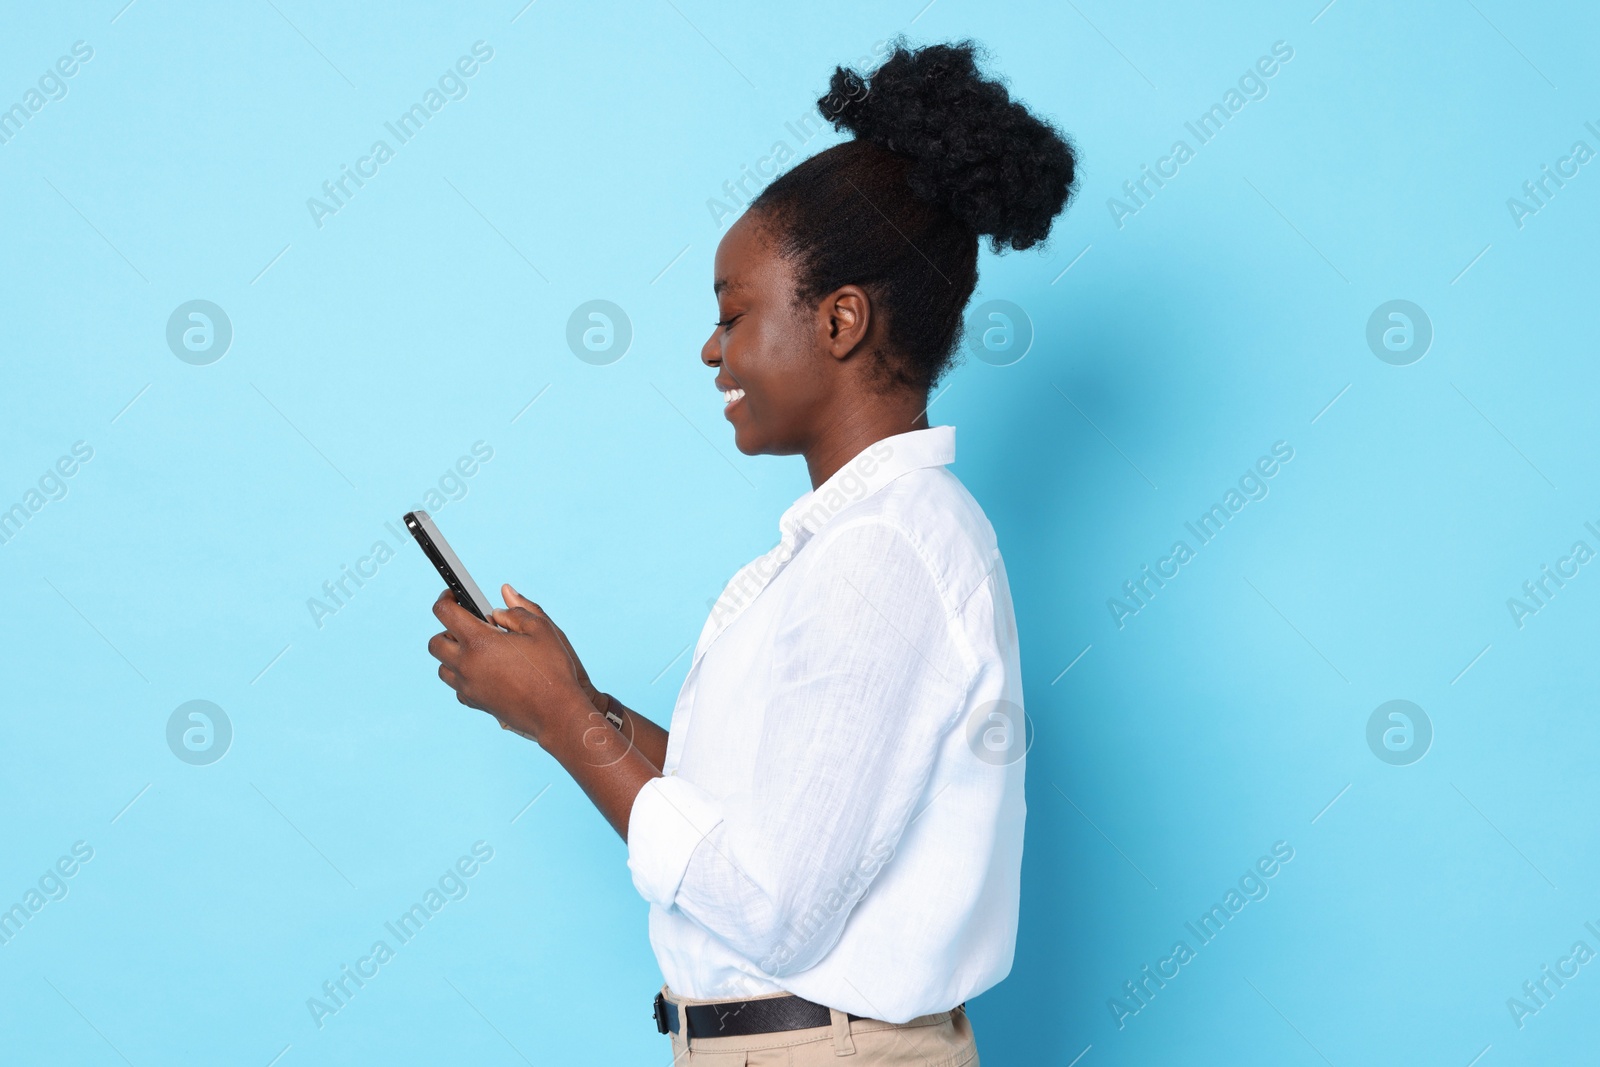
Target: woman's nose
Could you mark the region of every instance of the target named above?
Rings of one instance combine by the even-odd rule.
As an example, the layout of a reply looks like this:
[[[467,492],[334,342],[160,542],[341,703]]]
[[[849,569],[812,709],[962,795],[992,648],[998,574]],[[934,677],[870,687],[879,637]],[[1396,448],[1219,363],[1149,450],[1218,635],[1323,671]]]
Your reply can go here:
[[[715,328],[704,344],[700,353],[702,361],[708,366],[713,367],[721,366],[721,347],[718,341],[718,332]]]

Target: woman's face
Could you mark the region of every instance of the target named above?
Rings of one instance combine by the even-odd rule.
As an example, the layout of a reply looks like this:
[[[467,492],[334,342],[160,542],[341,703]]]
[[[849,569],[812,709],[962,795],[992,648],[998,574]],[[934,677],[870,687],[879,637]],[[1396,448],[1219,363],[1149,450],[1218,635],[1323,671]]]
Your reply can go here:
[[[719,243],[714,262],[714,281],[719,321],[700,352],[703,362],[717,370],[715,384],[725,395],[725,416],[734,426],[736,445],[743,454],[802,454],[814,438],[837,381],[837,361],[829,357],[815,310],[795,303],[795,280],[789,261],[774,251],[757,217],[747,212]]]

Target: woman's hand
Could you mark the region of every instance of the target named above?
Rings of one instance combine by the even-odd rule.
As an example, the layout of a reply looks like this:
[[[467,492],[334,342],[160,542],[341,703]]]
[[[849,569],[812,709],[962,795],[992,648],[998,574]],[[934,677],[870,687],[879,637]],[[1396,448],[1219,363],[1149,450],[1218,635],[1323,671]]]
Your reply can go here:
[[[454,689],[461,703],[492,713],[503,726],[537,742],[570,773],[625,842],[633,803],[644,784],[660,774],[660,767],[632,743],[632,714],[625,714],[628,731],[615,730],[602,715],[610,699],[595,689],[564,635],[537,604],[527,600],[508,585],[502,591],[508,608],[491,613],[492,626],[461,607],[447,590],[435,601],[434,612],[447,629],[430,640],[429,651],[440,662],[439,677]]]
[[[580,685],[597,710],[603,713],[608,709],[609,698],[597,690],[563,631],[553,623],[537,604],[524,597],[508,584],[502,584],[502,594],[507,610],[493,612],[493,621],[500,625],[522,633],[520,618],[514,614],[516,608],[542,617],[562,643],[570,657]]]
[[[460,606],[448,590],[442,593],[432,609],[446,629],[429,640],[428,651],[440,662],[439,677],[455,691],[460,703],[490,713],[506,727],[543,744],[549,731],[566,727],[582,729],[598,695],[561,632],[536,605],[506,587],[518,605],[492,614],[493,621],[511,631],[507,633],[483,621]]]

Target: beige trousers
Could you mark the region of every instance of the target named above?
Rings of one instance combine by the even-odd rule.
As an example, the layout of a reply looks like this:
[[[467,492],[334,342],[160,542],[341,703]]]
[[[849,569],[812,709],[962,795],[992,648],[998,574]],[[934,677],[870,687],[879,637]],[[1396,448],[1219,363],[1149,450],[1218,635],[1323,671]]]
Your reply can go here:
[[[845,1013],[831,1008],[832,1024],[828,1026],[737,1037],[697,1037],[686,1042],[681,1030],[670,1034],[674,1067],[893,1067],[978,1067],[979,1063],[973,1032],[964,1008],[919,1017],[901,1024],[866,1019],[850,1020]],[[680,997],[663,985],[662,996],[678,1006],[718,1002]]]

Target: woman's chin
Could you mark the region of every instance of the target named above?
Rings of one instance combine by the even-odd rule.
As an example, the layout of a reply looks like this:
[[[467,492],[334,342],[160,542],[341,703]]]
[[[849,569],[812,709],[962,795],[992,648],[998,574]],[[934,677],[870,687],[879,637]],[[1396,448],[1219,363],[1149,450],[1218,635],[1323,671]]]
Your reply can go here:
[[[740,453],[749,456],[777,454],[772,441],[744,418],[735,418],[730,420],[733,425],[735,446]]]

